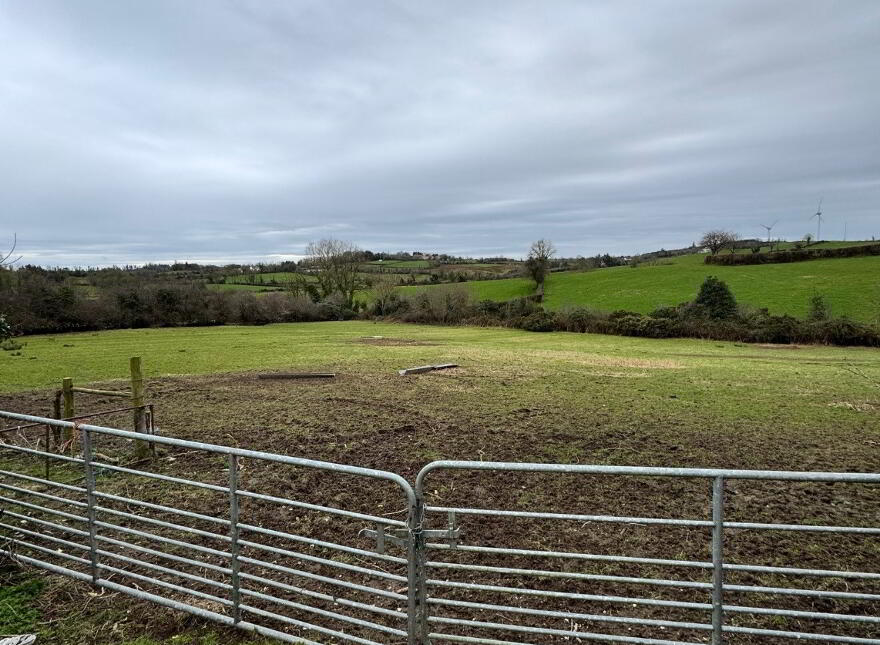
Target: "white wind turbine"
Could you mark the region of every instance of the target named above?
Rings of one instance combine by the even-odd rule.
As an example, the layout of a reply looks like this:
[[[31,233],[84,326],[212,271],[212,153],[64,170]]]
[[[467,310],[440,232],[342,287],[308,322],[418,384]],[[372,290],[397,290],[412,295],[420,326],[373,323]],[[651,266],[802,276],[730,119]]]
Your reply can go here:
[[[820,198],[818,204],[817,211],[810,219],[817,218],[817,235],[816,242],[819,242],[821,239],[821,229],[822,217],[821,206],[823,198]]]
[[[767,230],[767,242],[770,243],[770,234],[773,227],[777,224],[779,220],[776,220],[773,224],[769,225],[762,225],[764,224],[760,225]]]

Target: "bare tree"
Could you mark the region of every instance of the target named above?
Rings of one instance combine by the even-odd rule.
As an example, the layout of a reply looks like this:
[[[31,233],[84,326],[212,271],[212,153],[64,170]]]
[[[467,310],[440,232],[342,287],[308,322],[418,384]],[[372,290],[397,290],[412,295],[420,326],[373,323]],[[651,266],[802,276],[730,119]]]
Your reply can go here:
[[[740,237],[737,233],[728,233],[729,237],[726,243],[725,247],[729,250],[731,254],[735,253],[739,245]]]
[[[13,257],[17,243],[17,236],[13,233],[13,241],[10,250],[4,254],[0,254],[0,273],[5,268],[10,266],[19,260],[22,256]],[[0,342],[4,341],[8,338],[12,336],[12,329],[10,325],[7,321],[3,312],[0,312]],[[2,275],[0,275],[0,289],[3,285]]]
[[[550,271],[550,261],[557,250],[549,240],[542,239],[535,242],[531,245],[525,265],[526,272],[535,282],[537,287],[541,287]]]
[[[715,255],[724,248],[728,248],[735,243],[738,238],[734,233],[722,230],[712,230],[705,233],[699,241],[701,247],[709,248],[712,255]]]
[[[390,279],[383,279],[379,278],[373,285],[372,292],[374,307],[377,314],[386,315],[393,312],[396,304],[400,301],[400,296],[397,290],[397,284]]]
[[[335,293],[339,293],[348,307],[353,305],[355,292],[363,287],[363,281],[360,275],[360,265],[364,259],[363,252],[353,243],[330,238],[308,244],[307,251],[308,256],[307,263],[315,272],[320,293],[325,298]]]

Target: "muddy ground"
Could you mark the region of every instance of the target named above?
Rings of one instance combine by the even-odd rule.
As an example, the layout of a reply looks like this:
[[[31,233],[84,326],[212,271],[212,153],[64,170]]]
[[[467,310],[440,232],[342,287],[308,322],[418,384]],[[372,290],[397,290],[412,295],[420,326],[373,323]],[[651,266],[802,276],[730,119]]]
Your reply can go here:
[[[526,374],[459,369],[403,379],[395,374],[341,374],[334,380],[258,380],[251,374],[156,379],[149,383],[150,398],[156,405],[156,422],[163,435],[391,471],[413,482],[420,468],[432,460],[445,459],[880,472],[880,458],[873,421],[847,433],[844,440],[784,431],[771,419],[764,428],[705,429],[704,419],[686,423],[681,416],[624,422],[625,415],[595,406],[560,405],[552,396],[480,395],[481,381],[489,377],[513,385]],[[700,480],[449,472],[432,474],[426,482],[431,505],[709,520],[709,481]],[[461,544],[696,561],[709,560],[709,529],[457,515]],[[250,637],[119,594],[50,576],[47,590],[38,601],[43,629],[63,643],[106,645],[145,635],[159,639],[206,629],[217,632],[222,643],[243,643]],[[449,581],[577,593],[709,603],[708,590],[455,569],[434,566],[429,577],[444,584],[431,595],[452,600],[668,621],[709,622],[707,611],[508,594],[445,586]],[[727,521],[741,521],[880,526],[878,487],[835,484],[782,484],[738,481],[728,484]],[[398,488],[380,482],[245,459],[241,465],[241,489],[393,519],[405,520],[407,503]],[[839,536],[817,533],[729,530],[726,536],[726,558],[731,563],[880,572],[878,536]],[[711,574],[706,569],[434,550],[429,558],[459,564],[707,582]],[[375,524],[246,498],[242,503],[242,522],[371,551],[376,542],[358,534]],[[624,625],[588,619],[530,618],[496,609],[434,606],[434,616],[699,643],[708,641],[707,631],[652,625]],[[227,517],[229,503],[222,494],[106,471],[98,480],[99,490],[158,504],[173,505],[216,517]],[[223,485],[229,476],[224,457],[180,448],[162,448],[157,462],[140,466],[154,472]],[[729,592],[727,603],[879,616],[880,603],[871,599],[836,599]],[[807,588],[870,594],[880,593],[878,581],[731,572],[729,584]],[[330,578],[349,580],[393,593],[405,593],[405,582],[245,547],[243,554]],[[731,613],[728,623],[768,629],[800,630],[879,638],[880,626]],[[275,569],[245,564],[242,570],[271,581],[400,610],[401,600],[345,591],[325,579],[295,579]],[[398,575],[406,573],[401,564],[294,544],[270,535],[249,535],[254,542]],[[251,590],[401,628],[401,621],[253,582]],[[432,630],[527,643],[572,642],[576,637],[433,625]],[[401,639],[286,607],[286,615],[384,643],[405,642]],[[44,391],[0,396],[0,409],[50,414],[51,396]],[[176,532],[121,516],[106,520],[222,551],[223,539]],[[164,521],[181,521],[169,514],[106,501],[106,507]],[[334,638],[250,616],[268,625],[323,642],[341,642]],[[101,439],[101,453],[125,459],[129,449],[122,441]],[[728,643],[784,643],[792,640],[731,634]],[[114,400],[91,397],[78,411],[114,407]],[[426,528],[447,528],[447,513],[428,513]],[[60,467],[52,477],[77,484],[79,471]],[[225,579],[207,570],[180,565],[181,570],[216,580]],[[208,533],[224,533],[218,526],[192,519],[190,525]],[[147,546],[151,542],[135,535],[112,533],[113,538]],[[100,423],[129,428],[128,415],[116,415]],[[223,605],[197,598],[193,604],[223,613]],[[205,562],[225,565],[222,556],[189,553]],[[248,602],[259,610],[272,606],[264,599],[251,597]],[[191,589],[217,592],[209,585],[187,583]],[[164,595],[182,600],[186,596],[166,588]],[[161,560],[142,552],[136,556],[158,564]],[[387,345],[387,339],[363,339],[368,344]],[[134,580],[140,588],[157,591],[145,582]],[[4,469],[23,463],[7,458]],[[169,553],[186,554],[187,550],[167,547]],[[117,574],[113,581],[134,583]],[[610,371],[634,366],[608,365]],[[390,544],[388,554],[403,555]]]

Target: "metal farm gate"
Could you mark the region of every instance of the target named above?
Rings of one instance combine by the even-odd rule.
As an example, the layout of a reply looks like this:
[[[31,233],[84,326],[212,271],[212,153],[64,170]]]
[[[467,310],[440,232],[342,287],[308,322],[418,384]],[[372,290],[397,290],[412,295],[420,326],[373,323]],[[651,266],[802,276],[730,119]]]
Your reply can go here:
[[[0,445],[0,553],[16,561],[289,643],[434,644],[456,642],[500,645],[587,642],[662,644],[823,642],[880,644],[880,474],[759,471],[441,461],[426,465],[413,486],[394,473],[0,411],[0,419],[71,430],[75,438],[56,453],[45,439],[23,430]],[[112,456],[143,440],[171,449],[150,459],[124,464]],[[43,469],[47,458],[58,463],[49,476]]]

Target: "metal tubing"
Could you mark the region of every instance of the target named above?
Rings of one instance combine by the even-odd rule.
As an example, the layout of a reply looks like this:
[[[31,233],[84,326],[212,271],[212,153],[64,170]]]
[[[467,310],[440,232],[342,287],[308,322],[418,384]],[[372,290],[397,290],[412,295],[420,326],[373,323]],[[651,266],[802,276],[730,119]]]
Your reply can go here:
[[[228,491],[228,487],[211,484],[145,471],[110,464],[98,463],[94,463],[95,467],[116,472],[119,472],[174,483],[225,493]]]
[[[5,516],[12,517],[27,522],[31,522],[51,529],[55,529],[64,532],[84,537],[88,537],[88,532],[52,522],[27,515],[20,514],[4,509],[2,514]]]
[[[293,500],[242,490],[238,494],[243,497],[247,497],[307,510],[311,510],[369,522],[375,522],[379,521],[385,524],[401,527],[406,527],[406,523],[398,520],[393,520],[351,511]]]
[[[723,517],[724,499],[724,478],[719,476],[712,480],[712,520],[713,526],[711,542],[711,551],[713,567],[712,594],[712,645],[723,645],[723,601],[724,581],[723,558],[723,539],[724,521]]]
[[[4,528],[8,530],[55,543],[64,546],[81,550],[89,550],[89,546],[73,542],[45,534],[33,531],[12,525],[0,522],[0,528]]]
[[[402,630],[371,622],[304,604],[295,602],[258,592],[246,589],[242,589],[241,594],[267,601],[279,604],[283,606],[318,615],[338,621],[345,622],[362,627],[398,636],[406,636],[407,632]]]
[[[245,523],[239,523],[239,529],[281,538],[292,541],[346,553],[363,557],[368,557],[382,560],[388,562],[400,564],[406,564],[408,559],[384,554],[379,554],[375,552],[330,542],[315,539],[265,528]]]
[[[399,601],[406,600],[406,596],[402,594],[342,580],[287,567],[280,565],[246,557],[240,556],[241,562],[255,565],[295,576],[313,580],[357,591],[392,599]]]
[[[98,534],[97,539],[102,542],[144,553],[183,564],[205,569],[226,575],[232,573],[228,568],[199,560],[192,559],[126,542]]]
[[[22,540],[15,540],[15,543],[24,547],[30,549],[55,557],[77,562],[86,566],[90,566],[90,560],[38,545]],[[23,557],[16,553],[0,549],[0,553],[4,553],[9,557],[13,559]]]
[[[640,564],[707,569],[713,569],[713,563],[709,561],[694,561],[592,554],[492,547],[459,544],[453,548],[457,551],[464,551],[524,557],[540,557]],[[880,573],[767,566],[723,563],[724,571],[738,571],[822,577],[833,577],[857,579],[880,579]],[[452,550],[451,545],[439,543],[426,543],[426,548],[437,550]]]
[[[821,641],[827,643],[845,643],[879,645],[880,639],[872,638],[865,638],[803,632],[785,631],[778,630],[731,626],[724,629],[725,632],[766,636],[774,636],[799,640]]]
[[[49,486],[52,486],[79,493],[86,493],[85,488],[54,481],[30,476],[3,470],[0,470],[0,475],[24,480]]]
[[[126,569],[122,569],[104,564],[99,564],[101,569],[148,584],[156,585],[167,589],[224,605],[232,605],[230,600],[216,596],[155,578],[153,578],[136,573]]]
[[[172,507],[156,504],[121,496],[99,492],[94,492],[97,498],[120,502],[121,503],[134,505],[169,513],[177,514],[195,519],[226,525],[229,525],[229,519],[223,518],[215,517]]]
[[[128,587],[102,579],[98,581],[98,586],[129,595],[136,598],[149,601],[169,608],[186,612],[199,617],[254,633],[258,635],[271,637],[287,643],[293,643],[297,645],[321,645],[320,643],[299,637],[244,621],[235,624],[230,617],[214,612]],[[77,571],[43,562],[26,556],[16,556],[23,562],[59,574],[83,581],[90,581],[90,576]]]
[[[447,469],[544,472],[578,474],[680,477],[692,477],[737,479],[803,481],[824,482],[830,481],[872,483],[880,483],[880,473],[838,473],[798,471],[731,470],[717,469],[615,466],[593,465],[465,461],[440,460],[429,463],[419,473],[416,480],[416,490],[422,490],[424,477],[434,470]]]
[[[654,525],[666,525],[692,527],[713,527],[712,521],[699,520],[617,516],[572,514],[488,509],[445,507],[425,507],[425,511],[446,513],[453,511],[457,513],[488,516],[549,519],[589,522],[626,523]]]
[[[677,560],[607,555],[588,554],[573,552],[563,552],[536,550],[490,547],[473,545],[459,545],[454,548],[455,551],[463,551],[507,555],[573,559],[622,563],[629,563],[668,566],[672,566],[711,569],[712,563],[708,562]],[[426,543],[427,548],[439,550],[452,550],[451,545],[439,543]]]
[[[731,613],[748,613],[752,614],[811,619],[822,620],[836,620],[848,622],[860,622],[880,624],[880,616],[866,616],[847,614],[779,609],[759,607],[755,607],[731,605],[724,605],[724,611]]]
[[[238,525],[239,521],[238,478],[238,457],[230,454],[228,458],[229,478],[229,500],[230,508],[229,527],[230,553],[231,585],[231,598],[233,618],[236,623],[241,620],[240,603],[240,581],[239,576],[240,572],[239,557],[239,530]]]
[[[729,585],[725,584],[722,588],[726,591],[757,593],[764,593],[772,595],[786,595],[859,600],[880,601],[880,594],[875,594],[831,591],[791,588],[738,585]]]
[[[738,529],[752,529],[811,532],[828,532],[854,534],[880,535],[880,527],[863,527],[816,525],[784,524],[766,523],[732,522],[725,522],[723,527]]]
[[[473,637],[457,635],[432,632],[427,635],[429,642],[434,642],[434,640],[446,640],[455,642],[478,643],[482,645],[533,645],[523,641],[513,641]]]
[[[237,448],[219,446],[206,443],[155,435],[149,435],[146,439],[142,433],[121,430],[99,426],[80,424],[79,429],[87,429],[99,433],[134,440],[144,440],[160,444],[224,454],[233,454],[242,457],[324,470],[385,480],[395,483],[402,489],[410,503],[415,503],[415,494],[409,483],[399,475],[385,471],[281,455]],[[66,421],[21,414],[4,411],[0,411],[0,417],[29,422],[45,423],[57,427],[74,429],[74,424]]]
[[[586,573],[500,567],[431,561],[426,563],[427,567],[516,575],[526,575],[540,577],[573,579],[650,585],[679,588],[704,589],[712,589],[714,584],[707,582],[700,582],[610,575],[590,574]]]
[[[239,540],[241,545],[270,552],[292,558],[336,568],[395,581],[400,582],[407,582],[406,577],[382,571],[322,558],[258,543],[243,540]]]
[[[97,551],[99,555],[116,559],[126,563],[182,578],[198,583],[216,587],[223,590],[230,590],[232,585],[187,573],[176,569],[172,569],[141,560],[139,560],[109,551],[98,549]]]
[[[88,504],[79,501],[40,492],[33,490],[0,483],[0,489],[26,494],[53,501],[60,502],[79,507],[85,508]]]
[[[589,614],[572,612],[536,609],[439,598],[430,598],[427,603],[437,605],[472,608],[484,611],[492,611],[577,620],[618,623],[645,626],[643,625],[686,629],[711,630],[712,626],[708,624],[622,616],[614,616],[603,614]]]
[[[80,464],[84,463],[82,459],[71,457],[57,453],[49,452],[18,446],[0,441],[0,449],[10,450],[40,457],[46,457],[70,463]]]
[[[318,599],[344,606],[380,614],[389,617],[400,620],[405,620],[408,614],[400,611],[359,602],[319,592],[298,587],[277,581],[243,572],[240,575],[241,579],[253,581],[265,585],[271,586],[282,590],[312,598]]]
[[[176,546],[185,548],[220,557],[224,559],[228,559],[230,555],[228,552],[189,543],[129,528],[118,525],[100,521],[96,521],[95,526],[134,535],[156,541]]]
[[[571,639],[582,639],[646,645],[695,645],[693,643],[682,641],[663,639],[646,638],[578,631],[574,629],[569,630],[545,628],[471,620],[466,620],[442,617],[429,617],[427,621],[434,623],[494,629],[532,634],[539,634],[565,637]]]
[[[197,535],[226,542],[230,541],[230,537],[226,535],[209,532],[187,526],[155,519],[109,508],[101,506],[95,506],[96,510],[118,516],[150,524]]]
[[[640,598],[586,594],[500,586],[429,579],[426,582],[428,586],[445,587],[467,589],[534,596],[614,603],[629,603],[635,605],[643,605],[700,610],[712,610],[712,605],[708,603],[702,603],[662,600],[647,598]]]
[[[94,469],[92,463],[93,449],[91,432],[86,429],[82,431],[82,436],[86,494],[90,553],[92,580],[93,584],[97,583],[100,575],[98,556],[96,549],[96,520],[94,491],[96,487]]]
[[[363,645],[384,645],[377,642],[347,634],[339,631],[308,623],[285,616],[277,614],[248,605],[241,605],[241,609],[257,615],[275,620],[299,627],[303,629],[310,630],[340,639],[345,640]]]
[[[33,504],[12,498],[8,498],[4,496],[0,496],[0,502],[5,502],[33,510],[47,513],[68,519],[83,522],[88,522],[88,518],[75,515],[54,509]]]

